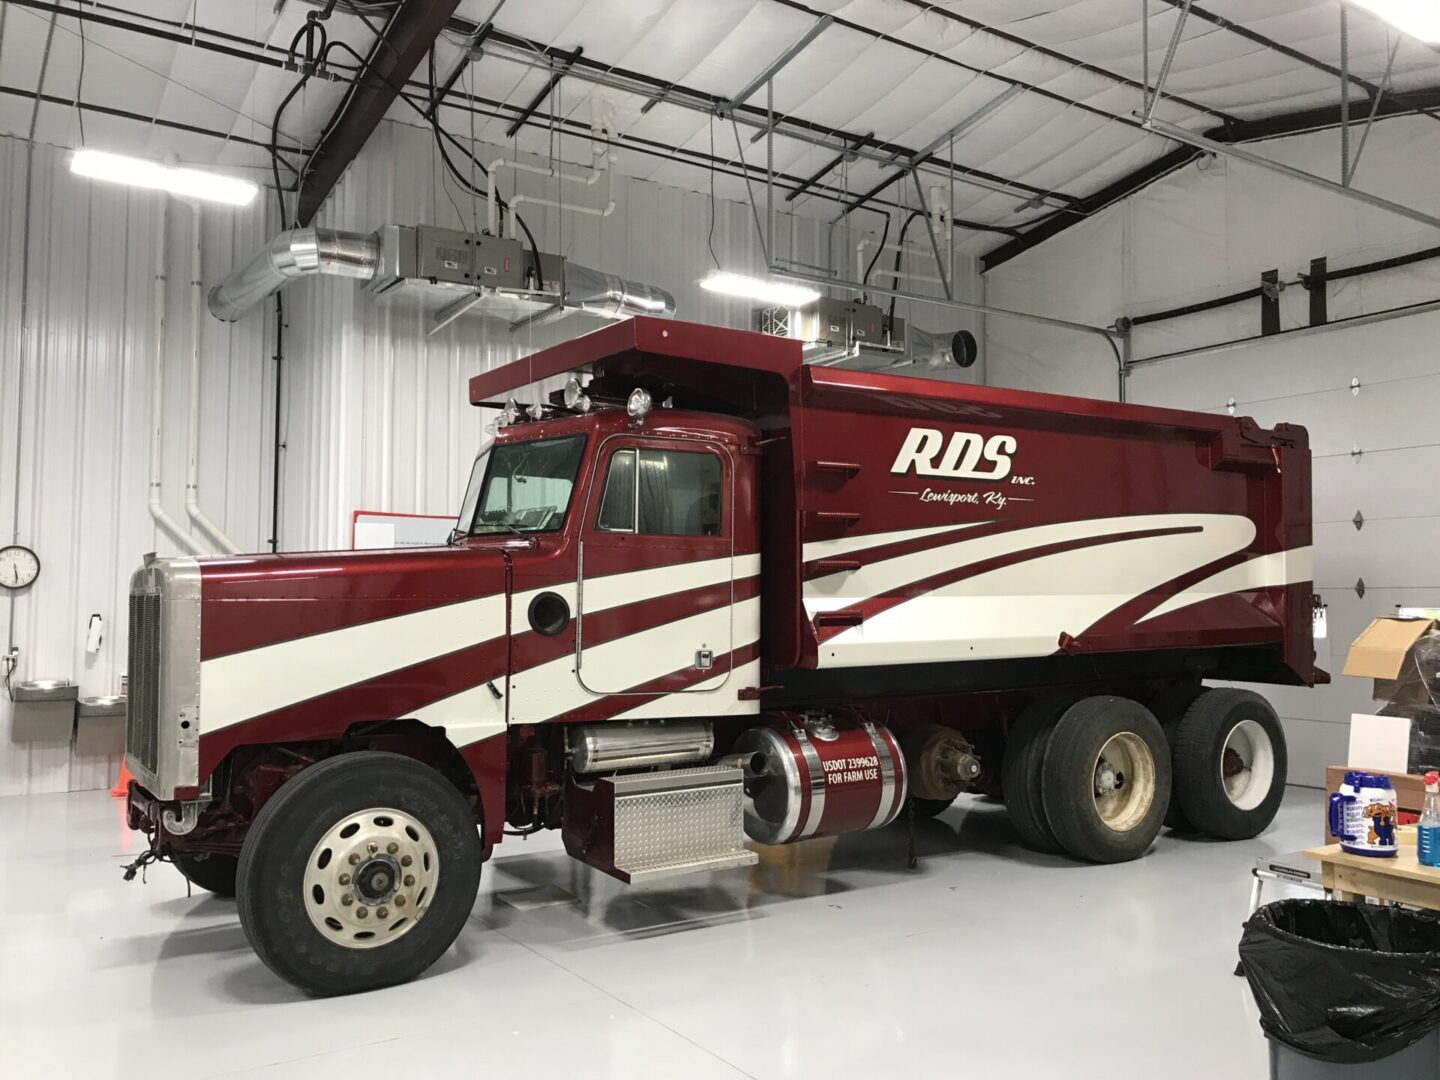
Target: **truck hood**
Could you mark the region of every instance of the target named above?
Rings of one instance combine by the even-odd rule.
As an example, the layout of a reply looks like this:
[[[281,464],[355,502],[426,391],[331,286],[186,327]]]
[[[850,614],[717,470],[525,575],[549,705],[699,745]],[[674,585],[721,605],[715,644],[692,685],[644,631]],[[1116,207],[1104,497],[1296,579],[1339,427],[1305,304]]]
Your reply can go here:
[[[486,600],[487,623],[499,618],[500,625],[483,629],[502,635],[508,557],[503,544],[383,551],[333,552],[263,555],[201,560],[201,661],[323,635],[335,635],[335,645],[342,648],[341,632],[369,624]]]

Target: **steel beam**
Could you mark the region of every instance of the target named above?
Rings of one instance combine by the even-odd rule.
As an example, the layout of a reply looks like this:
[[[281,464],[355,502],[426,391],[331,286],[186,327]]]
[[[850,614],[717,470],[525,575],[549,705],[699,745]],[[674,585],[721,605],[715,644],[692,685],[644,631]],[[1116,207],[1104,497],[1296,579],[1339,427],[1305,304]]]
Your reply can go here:
[[[308,224],[352,160],[358,154],[404,86],[433,45],[444,26],[459,5],[459,0],[400,0],[368,54],[365,66],[325,128],[326,134],[316,148],[300,186],[296,215],[300,225]]]
[[[1192,4],[1191,11],[1194,16],[1220,28],[1296,61],[1337,78],[1342,77],[1341,70],[1309,54],[1277,41],[1224,17]],[[1411,93],[1400,94],[1388,91],[1351,72],[1348,77],[1352,84],[1365,90],[1369,94],[1382,94],[1410,107],[1408,111],[1422,112],[1440,121],[1440,114],[1416,104]],[[1162,0],[1174,8],[1180,6],[1185,0]]]
[[[1350,198],[1374,207],[1440,229],[1440,218],[1372,194],[1355,189],[1303,170],[1269,159],[1239,147],[1219,142],[1158,119],[1152,119],[1146,125],[1152,131],[1201,150],[1233,158],[1330,192]]]
[[[1149,90],[1143,119],[1148,122],[1151,118],[1157,105],[1163,96],[1163,91],[1176,55],[1191,8],[1192,0],[1184,0],[1156,81],[1156,85]],[[1148,50],[1148,15],[1145,23],[1147,31],[1142,37]]]
[[[1023,87],[1010,86],[995,97],[973,110],[923,148],[905,155],[895,154],[881,164],[901,171],[878,184],[868,192],[849,203],[836,220],[843,218],[900,180],[908,173],[912,173],[933,156],[935,151],[981,121],[1019,95],[1025,92]]]
[[[804,194],[827,175],[844,163],[856,160],[860,156],[858,152],[859,146],[866,139],[872,138],[874,133],[870,132],[859,138],[857,145],[842,150],[837,156],[801,182],[799,186],[791,190],[786,196],[786,201],[791,202]]]
[[[773,79],[776,74],[793,60],[826,29],[834,23],[834,16],[827,14],[816,21],[794,42],[783,51],[736,94],[725,102],[719,110],[722,116],[729,110],[744,103],[762,87]]]
[[[1113,342],[1124,336],[1116,331],[1102,327],[1046,316],[996,307],[981,303],[950,298],[929,296],[921,294],[796,270],[787,265],[772,263],[768,271],[776,277],[859,293],[864,292],[933,305],[1040,324],[1104,337]]]
[[[583,54],[583,47],[577,46],[574,50],[570,51],[559,66],[551,68],[553,72],[547,83],[521,111],[506,130],[506,138],[513,138],[528,119],[550,96],[560,81],[573,67]]]

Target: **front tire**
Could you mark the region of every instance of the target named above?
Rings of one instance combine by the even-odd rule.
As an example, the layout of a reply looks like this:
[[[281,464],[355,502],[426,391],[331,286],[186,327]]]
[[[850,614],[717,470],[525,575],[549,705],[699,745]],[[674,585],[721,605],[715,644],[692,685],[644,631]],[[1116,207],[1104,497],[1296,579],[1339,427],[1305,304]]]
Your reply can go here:
[[[1251,839],[1265,830],[1274,819],[1284,794],[1288,762],[1284,733],[1275,711],[1262,696],[1247,690],[1216,687],[1201,696],[1190,706],[1177,728],[1174,750],[1175,789],[1186,819],[1204,834],[1220,840]]]
[[[237,875],[239,916],[248,941],[268,968],[307,993],[321,996],[359,992],[410,981],[432,965],[454,942],[474,906],[483,852],[472,811],[455,786],[430,767],[400,755],[368,751],[341,755],[307,768],[282,786],[258,814],[242,848]]]
[[[232,898],[236,895],[238,856],[220,854],[181,852],[171,852],[170,860],[184,877],[192,884],[223,898]]]
[[[1160,724],[1146,707],[1125,698],[1101,696],[1079,700],[1057,722],[1045,756],[1043,793],[1047,820],[1060,844],[1074,857],[1099,864],[1129,861],[1144,855],[1156,839],[1168,807],[1172,788],[1170,751]]]

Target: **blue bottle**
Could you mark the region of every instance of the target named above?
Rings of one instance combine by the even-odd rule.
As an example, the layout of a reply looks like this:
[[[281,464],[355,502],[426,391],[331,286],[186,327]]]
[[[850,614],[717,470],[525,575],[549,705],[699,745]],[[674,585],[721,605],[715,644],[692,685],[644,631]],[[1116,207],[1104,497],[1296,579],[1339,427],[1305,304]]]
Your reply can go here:
[[[1425,774],[1426,795],[1424,807],[1418,826],[1418,843],[1417,858],[1421,865],[1432,867],[1440,867],[1440,773],[1432,771]]]

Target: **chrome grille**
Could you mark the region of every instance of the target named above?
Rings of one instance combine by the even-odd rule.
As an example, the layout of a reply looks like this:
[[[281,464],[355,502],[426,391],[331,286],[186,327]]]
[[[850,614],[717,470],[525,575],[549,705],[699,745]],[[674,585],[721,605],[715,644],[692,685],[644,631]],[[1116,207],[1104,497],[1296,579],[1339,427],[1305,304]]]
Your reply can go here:
[[[159,720],[161,693],[161,597],[158,592],[146,590],[132,593],[130,598],[128,675],[127,752],[137,763],[154,774],[158,766]]]

